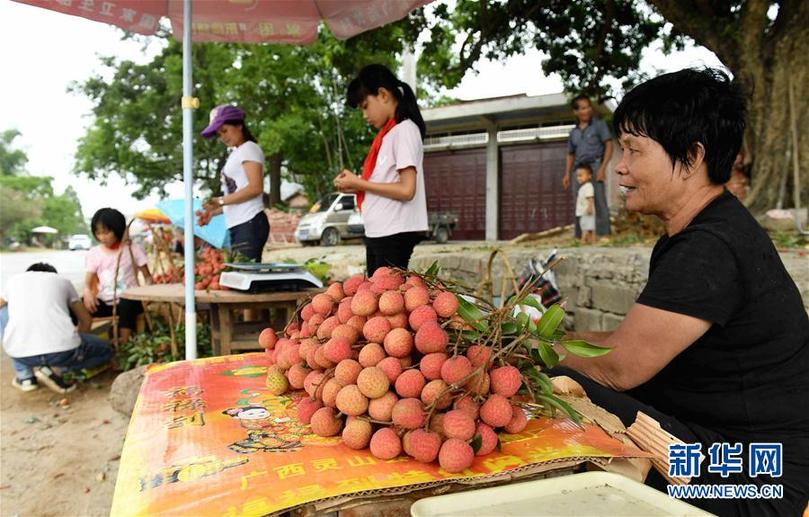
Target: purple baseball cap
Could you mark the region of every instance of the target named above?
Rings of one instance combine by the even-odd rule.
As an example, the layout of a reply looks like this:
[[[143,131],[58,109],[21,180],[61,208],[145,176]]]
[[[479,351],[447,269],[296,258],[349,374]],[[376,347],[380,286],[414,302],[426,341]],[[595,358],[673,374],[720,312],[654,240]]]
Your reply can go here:
[[[238,107],[228,104],[216,106],[210,113],[209,125],[201,132],[202,137],[209,138],[215,136],[218,130],[225,122],[237,120],[242,122],[245,118],[245,112]]]

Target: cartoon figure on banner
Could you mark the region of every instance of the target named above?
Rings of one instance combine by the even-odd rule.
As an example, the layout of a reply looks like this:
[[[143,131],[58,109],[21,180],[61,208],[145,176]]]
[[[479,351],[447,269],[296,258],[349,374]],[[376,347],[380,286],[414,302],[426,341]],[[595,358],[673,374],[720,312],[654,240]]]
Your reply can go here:
[[[229,449],[239,453],[246,454],[258,451],[269,452],[284,452],[296,450],[302,447],[299,437],[307,433],[306,429],[294,419],[287,417],[274,417],[266,407],[258,405],[249,406],[226,409],[223,413],[239,420],[240,425],[247,431],[247,438],[228,445]]]
[[[195,481],[199,479],[217,474],[226,469],[236,467],[244,464],[248,462],[249,458],[239,458],[227,460],[221,460],[215,456],[206,456],[208,457],[194,458],[160,469],[160,471],[147,477],[140,477],[140,492],[150,489],[154,489],[164,484],[180,482]]]

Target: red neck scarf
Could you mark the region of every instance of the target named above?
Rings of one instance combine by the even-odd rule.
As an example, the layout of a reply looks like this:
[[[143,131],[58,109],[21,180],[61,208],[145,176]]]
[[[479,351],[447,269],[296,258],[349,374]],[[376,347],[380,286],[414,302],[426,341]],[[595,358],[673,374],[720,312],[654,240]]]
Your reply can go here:
[[[363,164],[363,168],[361,177],[365,180],[369,180],[374,170],[382,143],[384,137],[396,124],[395,118],[391,118],[379,132],[375,137]],[[365,191],[357,191],[357,206],[361,211],[365,195]]]

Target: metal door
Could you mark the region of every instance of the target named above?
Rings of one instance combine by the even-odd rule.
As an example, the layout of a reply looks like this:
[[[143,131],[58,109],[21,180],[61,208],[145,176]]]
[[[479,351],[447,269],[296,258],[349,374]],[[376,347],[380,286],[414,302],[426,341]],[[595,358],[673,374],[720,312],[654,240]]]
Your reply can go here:
[[[453,151],[441,151],[425,153],[424,160],[425,181],[428,212],[452,212],[459,216],[459,220],[452,234],[452,240],[485,240],[485,201],[486,153],[484,148]]]

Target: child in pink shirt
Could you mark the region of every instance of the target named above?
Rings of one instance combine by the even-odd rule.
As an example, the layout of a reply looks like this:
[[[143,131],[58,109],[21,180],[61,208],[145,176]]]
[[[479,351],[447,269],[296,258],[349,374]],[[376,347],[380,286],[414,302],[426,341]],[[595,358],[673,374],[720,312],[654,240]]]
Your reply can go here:
[[[121,298],[122,293],[126,288],[138,286],[137,274],[139,270],[147,283],[152,283],[145,253],[141,247],[123,239],[126,228],[126,221],[122,213],[112,208],[102,208],[95,213],[91,222],[91,228],[96,239],[100,244],[89,251],[86,257],[86,272],[83,302],[88,311],[95,317],[111,316],[115,305],[118,318],[119,341],[126,342],[136,327],[136,317],[144,311],[141,302]]]

